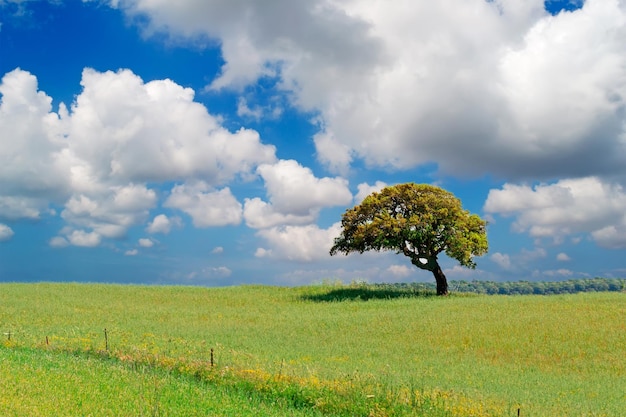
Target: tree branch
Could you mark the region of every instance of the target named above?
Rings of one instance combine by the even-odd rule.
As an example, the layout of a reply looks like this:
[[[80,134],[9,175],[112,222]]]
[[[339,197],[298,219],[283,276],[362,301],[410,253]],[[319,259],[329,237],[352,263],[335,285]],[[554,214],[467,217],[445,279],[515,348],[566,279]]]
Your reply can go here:
[[[411,259],[411,263],[415,266],[421,269],[430,271],[432,272],[436,263],[436,257],[421,254],[413,250],[409,247],[410,243],[405,241],[405,243],[402,249],[403,254]],[[422,259],[426,260],[426,263],[422,262]]]

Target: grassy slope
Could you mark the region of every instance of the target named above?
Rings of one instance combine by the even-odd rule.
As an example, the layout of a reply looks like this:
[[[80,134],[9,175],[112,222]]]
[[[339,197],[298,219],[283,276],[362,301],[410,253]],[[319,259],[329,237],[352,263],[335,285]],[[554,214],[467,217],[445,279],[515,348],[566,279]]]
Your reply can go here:
[[[179,376],[146,366],[131,367],[114,360],[104,360],[95,357],[79,356],[36,349],[0,349],[0,377],[0,413],[3,417],[72,416],[210,416],[214,417],[251,416],[285,416],[304,417],[321,415],[310,410],[295,408],[287,404],[272,403],[259,396],[252,395],[249,391],[203,383],[193,378]]]
[[[116,286],[65,284],[0,284],[0,332],[12,331],[13,342],[23,346],[42,346],[47,335],[52,346],[103,349],[104,343],[103,329],[107,327],[111,349],[122,352],[140,351],[163,356],[208,359],[210,347],[215,349],[217,365],[318,380],[358,381],[362,387],[397,392],[407,387],[451,392],[450,404],[459,404],[452,414],[463,415],[463,406],[479,415],[481,406],[509,412],[520,407],[525,415],[621,415],[626,405],[626,293],[583,294],[546,297],[486,297],[412,298],[329,303],[302,300],[304,296],[314,296],[333,290],[327,287],[289,288],[257,287],[213,288]],[[113,386],[137,387],[128,394],[141,407],[150,407],[149,394],[147,379],[156,380],[156,386],[177,385],[170,390],[203,390],[196,382],[184,389],[167,374],[136,377],[113,366],[112,375],[130,380]],[[33,365],[48,361],[41,351],[0,350],[0,359],[10,375],[28,375]],[[62,376],[75,371],[64,369],[77,361],[59,359]],[[91,357],[90,361],[78,374],[104,365]],[[43,395],[60,395],[62,385],[52,384],[58,391],[41,388]],[[189,402],[189,398],[204,398],[196,393],[182,400],[172,399],[172,404]],[[2,391],[20,385],[8,382],[4,374]],[[281,415],[280,408],[268,410],[265,415]],[[223,403],[242,401],[236,396]],[[99,392],[96,386],[85,390]],[[53,377],[44,371],[46,380]]]

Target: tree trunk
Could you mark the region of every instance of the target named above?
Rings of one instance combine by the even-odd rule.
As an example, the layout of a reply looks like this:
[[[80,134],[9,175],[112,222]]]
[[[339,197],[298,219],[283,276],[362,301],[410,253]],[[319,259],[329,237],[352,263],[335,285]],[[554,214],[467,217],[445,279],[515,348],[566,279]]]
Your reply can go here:
[[[436,281],[437,291],[437,295],[448,295],[448,285],[446,277],[439,265],[436,261],[434,267],[432,271]]]

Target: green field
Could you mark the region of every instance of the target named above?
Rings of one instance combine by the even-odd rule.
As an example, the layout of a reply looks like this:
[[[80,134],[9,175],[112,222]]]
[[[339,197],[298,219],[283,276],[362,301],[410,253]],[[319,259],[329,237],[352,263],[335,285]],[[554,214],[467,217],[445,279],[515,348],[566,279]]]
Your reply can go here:
[[[519,410],[521,416],[623,416],[626,409],[626,293],[592,293],[551,296],[496,296],[472,295],[437,297],[417,293],[403,294],[374,293],[362,287],[350,288],[324,285],[296,288],[253,286],[214,288],[63,284],[0,284],[0,415],[5,416],[308,416],[331,415],[360,416],[516,416]]]

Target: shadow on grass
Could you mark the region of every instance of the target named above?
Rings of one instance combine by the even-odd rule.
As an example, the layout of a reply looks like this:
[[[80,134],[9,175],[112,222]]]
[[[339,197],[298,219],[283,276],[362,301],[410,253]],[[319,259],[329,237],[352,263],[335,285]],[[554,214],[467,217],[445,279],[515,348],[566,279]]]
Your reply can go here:
[[[404,288],[377,286],[363,286],[351,287],[333,287],[319,293],[303,295],[301,298],[306,301],[323,302],[363,301],[375,299],[388,300],[402,298],[425,298],[436,297],[435,291],[424,288],[411,288],[413,287]]]

